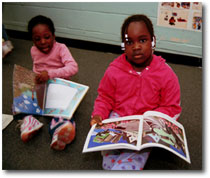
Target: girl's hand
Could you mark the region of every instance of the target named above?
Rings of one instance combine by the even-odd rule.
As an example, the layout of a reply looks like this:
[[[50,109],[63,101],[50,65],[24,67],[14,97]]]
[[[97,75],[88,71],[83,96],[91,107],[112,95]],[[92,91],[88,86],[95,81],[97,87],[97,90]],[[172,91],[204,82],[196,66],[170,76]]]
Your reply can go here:
[[[95,124],[102,125],[102,117],[98,115],[96,115],[92,117],[90,123],[91,126]]]
[[[35,80],[36,84],[38,84],[45,83],[49,78],[48,72],[46,71],[42,71],[40,74],[36,75]]]

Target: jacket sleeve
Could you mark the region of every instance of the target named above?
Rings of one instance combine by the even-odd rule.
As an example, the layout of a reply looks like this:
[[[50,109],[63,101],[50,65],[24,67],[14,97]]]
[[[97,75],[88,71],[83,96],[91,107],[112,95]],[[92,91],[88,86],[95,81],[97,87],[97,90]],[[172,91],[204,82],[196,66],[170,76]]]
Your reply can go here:
[[[100,82],[98,90],[98,95],[95,101],[94,105],[94,109],[92,113],[92,116],[96,115],[100,115],[101,116],[103,120],[108,118],[109,115],[112,110],[113,110],[114,104],[115,86],[114,88],[115,83],[114,78],[111,77],[109,72],[107,69],[104,76]]]
[[[160,107],[159,105],[159,107],[154,110],[157,111],[158,111],[168,115],[173,118],[173,119],[178,120],[181,113],[180,98],[180,87],[178,79],[175,73],[173,71],[170,73],[168,73],[167,77],[163,79],[163,85],[160,93],[161,97]]]
[[[60,53],[61,61],[64,65],[65,66],[57,69],[50,69],[48,72],[48,73],[51,79],[52,78],[58,77],[63,78],[69,78],[74,75],[78,72],[78,65],[72,56],[68,48],[67,48],[64,44],[60,50]]]

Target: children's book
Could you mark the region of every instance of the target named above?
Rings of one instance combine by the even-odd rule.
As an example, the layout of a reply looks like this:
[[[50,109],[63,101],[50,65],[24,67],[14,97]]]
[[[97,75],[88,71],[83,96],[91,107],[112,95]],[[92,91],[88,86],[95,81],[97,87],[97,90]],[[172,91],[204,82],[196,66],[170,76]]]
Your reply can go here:
[[[71,119],[73,114],[87,92],[89,88],[88,86],[67,80],[59,78],[50,79],[46,83],[42,84],[35,84],[35,74],[34,72],[23,67],[15,64],[13,74],[13,115],[21,113],[28,114],[41,115],[58,117],[59,116],[69,119]]]
[[[150,147],[158,147],[163,148],[171,152],[180,157],[189,163],[191,163],[189,154],[185,132],[184,127],[179,123],[167,115],[156,111],[148,111],[141,115],[136,115],[117,118],[113,118],[107,119],[102,121],[102,126],[95,124],[91,127],[86,139],[83,150],[83,153],[96,151],[107,150],[121,149],[140,150]]]

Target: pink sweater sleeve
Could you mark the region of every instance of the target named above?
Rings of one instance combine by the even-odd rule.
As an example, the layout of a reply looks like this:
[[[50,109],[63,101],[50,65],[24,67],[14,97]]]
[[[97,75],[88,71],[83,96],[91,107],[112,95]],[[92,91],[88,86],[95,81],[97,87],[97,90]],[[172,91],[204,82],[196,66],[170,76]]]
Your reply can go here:
[[[113,84],[114,82],[112,78],[108,75],[108,71],[106,71],[104,76],[101,81],[99,85],[98,91],[98,95],[95,101],[94,105],[94,109],[92,113],[92,116],[96,115],[100,115],[101,116],[103,120],[108,118],[108,117],[110,113],[113,109],[114,102],[115,88]]]
[[[49,68],[48,73],[50,77],[51,78],[59,77],[62,78],[68,78],[74,75],[78,72],[78,65],[72,56],[70,52],[66,46],[64,45],[63,45],[59,52],[60,52],[61,61],[64,65],[63,67],[56,69],[50,69]]]
[[[159,107],[154,110],[157,111],[158,111],[168,115],[173,118],[173,119],[178,120],[181,112],[180,99],[180,87],[178,79],[176,75],[172,72],[170,73],[168,73],[168,78],[162,79],[164,80],[161,92],[161,103]]]

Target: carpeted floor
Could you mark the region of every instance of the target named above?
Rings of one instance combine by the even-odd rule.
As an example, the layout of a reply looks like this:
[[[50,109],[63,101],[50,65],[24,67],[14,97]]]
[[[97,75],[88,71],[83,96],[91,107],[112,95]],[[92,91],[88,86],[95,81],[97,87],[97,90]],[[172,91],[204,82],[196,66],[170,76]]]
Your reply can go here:
[[[20,138],[20,131],[16,128],[17,122],[22,116],[16,117],[12,122],[2,133],[2,169],[5,170],[102,170],[102,158],[99,152],[95,152],[82,154],[82,151],[86,136],[90,128],[89,123],[94,101],[97,95],[97,87],[107,67],[112,60],[116,58],[119,54],[85,49],[80,49],[75,47],[69,46],[71,53],[79,65],[79,73],[71,79],[89,86],[90,88],[87,94],[75,113],[76,125],[76,139],[62,151],[55,151],[50,148],[51,139],[48,133],[48,126],[51,118],[43,117],[37,117],[44,123],[44,127],[40,131],[32,140],[27,143],[23,143]],[[170,152],[160,148],[153,148],[144,170],[203,170],[203,158],[202,135],[203,131],[202,106],[202,67],[179,64],[169,63],[178,76],[180,81],[182,102],[181,103],[183,110],[181,115],[180,122],[184,125],[188,141],[188,145],[191,159],[191,164],[187,163]],[[5,58],[2,63],[2,70],[3,78],[2,85],[2,110],[4,114],[12,114],[11,109],[13,97],[12,92],[12,75],[14,64],[18,64],[32,70],[32,62],[30,54],[30,50],[32,43],[31,41],[12,37],[14,38],[10,38],[14,46],[14,51]],[[173,61],[177,61],[175,55]],[[169,58],[173,58],[172,54]]]

